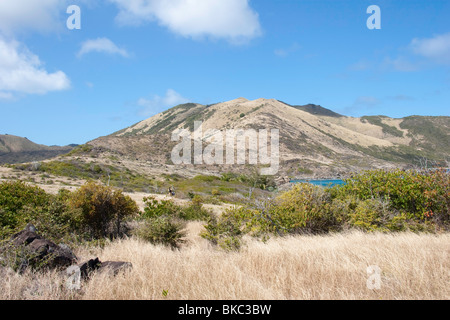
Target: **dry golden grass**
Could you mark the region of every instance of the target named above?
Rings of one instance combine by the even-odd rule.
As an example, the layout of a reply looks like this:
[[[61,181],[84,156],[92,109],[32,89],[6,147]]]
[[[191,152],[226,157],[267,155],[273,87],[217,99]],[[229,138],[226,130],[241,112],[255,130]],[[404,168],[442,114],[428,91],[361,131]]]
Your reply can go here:
[[[65,285],[66,277],[57,273],[18,275],[4,271],[0,279],[0,299],[127,299],[224,300],[273,299],[277,300],[292,299],[446,299],[450,298],[449,273],[450,234],[433,235],[405,233],[393,234],[366,234],[358,232],[325,236],[301,236],[273,239],[266,244],[250,239],[242,251],[229,253],[218,250],[196,235],[201,229],[201,223],[192,223],[189,227],[189,244],[176,252],[161,246],[156,246],[134,239],[127,239],[110,243],[105,248],[85,249],[77,252],[80,258],[87,259],[97,256],[102,260],[120,260],[132,262],[134,268],[116,277],[100,274],[96,275],[88,282],[84,282],[80,291],[66,290]],[[381,269],[381,286],[379,291],[367,288],[367,266],[376,265]],[[167,296],[163,296],[163,290],[167,290]]]

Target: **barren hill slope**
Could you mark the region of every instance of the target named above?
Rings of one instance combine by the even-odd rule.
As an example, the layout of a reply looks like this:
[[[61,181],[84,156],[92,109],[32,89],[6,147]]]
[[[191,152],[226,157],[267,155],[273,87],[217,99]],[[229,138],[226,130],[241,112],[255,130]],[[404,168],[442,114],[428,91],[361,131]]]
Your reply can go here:
[[[375,116],[356,118],[343,116],[325,108],[316,105],[292,106],[274,99],[259,99],[251,101],[243,98],[233,100],[212,105],[205,105],[190,103],[177,106],[106,137],[101,137],[88,143],[96,150],[112,152],[132,160],[145,161],[162,164],[171,164],[171,151],[179,141],[171,141],[171,135],[177,129],[185,129],[193,132],[195,121],[201,121],[203,132],[212,129],[221,131],[243,129],[266,130],[279,129],[281,175],[296,176],[309,173],[331,176],[357,170],[384,167],[405,166],[413,164],[418,158],[425,157],[437,161],[444,161],[450,157],[450,146],[449,139],[450,117],[410,117],[402,119],[394,119],[383,116]],[[247,166],[208,166],[209,170],[224,171],[234,171],[245,170]]]

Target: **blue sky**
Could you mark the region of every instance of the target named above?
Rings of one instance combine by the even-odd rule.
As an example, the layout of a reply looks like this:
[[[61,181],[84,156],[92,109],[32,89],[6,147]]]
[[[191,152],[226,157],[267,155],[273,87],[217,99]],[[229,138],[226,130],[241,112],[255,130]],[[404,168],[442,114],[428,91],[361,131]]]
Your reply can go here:
[[[396,118],[411,115],[450,115],[450,1],[354,0],[251,0],[0,0],[0,132],[27,137],[34,142],[50,145],[80,144],[129,126],[185,101],[209,104],[244,97],[248,99],[273,98],[292,104],[318,104],[348,116],[376,115],[381,114]],[[65,12],[70,5],[78,5],[81,11],[81,29],[69,30],[65,24],[70,15]],[[369,30],[366,23],[371,15],[366,12],[369,5],[377,5],[381,10],[381,29]]]

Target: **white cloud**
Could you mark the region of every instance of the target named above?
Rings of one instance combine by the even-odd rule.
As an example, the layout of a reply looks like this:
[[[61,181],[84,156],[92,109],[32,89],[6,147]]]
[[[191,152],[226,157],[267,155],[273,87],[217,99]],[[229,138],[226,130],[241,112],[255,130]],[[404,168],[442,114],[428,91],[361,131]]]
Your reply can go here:
[[[168,89],[164,97],[159,96],[155,95],[150,99],[142,98],[137,101],[138,106],[143,107],[141,114],[145,116],[149,116],[150,115],[155,114],[163,109],[176,106],[177,105],[189,102],[189,99],[186,98],[172,89]]]
[[[411,50],[416,54],[430,59],[438,63],[443,64],[450,64],[450,33],[445,33],[447,34],[437,35],[431,38],[419,39],[417,38],[413,39],[410,45]]]
[[[88,40],[82,43],[80,51],[78,52],[78,56],[80,57],[88,53],[95,52],[105,53],[110,54],[117,54],[124,57],[129,57],[129,53],[124,49],[120,48],[110,40],[106,38],[98,38],[94,39]]]
[[[58,71],[50,73],[43,68],[41,62],[37,56],[32,53],[25,47],[15,40],[7,41],[0,37],[0,92],[3,97],[12,97],[13,93],[44,94],[50,91],[56,91],[70,88],[70,81],[63,71]]]
[[[67,0],[38,0],[40,1],[32,0],[0,0],[0,30],[5,34],[15,34],[15,33],[29,30],[41,32],[48,32],[61,29],[65,27],[65,20],[61,20],[61,17],[65,14],[65,10],[67,7]]]
[[[0,90],[0,100],[13,100],[14,97],[13,97],[12,93],[8,92],[1,92]]]
[[[161,25],[166,27],[173,32],[182,36],[195,38],[208,37],[226,39],[234,43],[238,43],[243,42],[258,36],[262,33],[258,15],[249,5],[249,0],[168,0],[164,1],[156,0],[109,0],[117,5],[120,11],[116,19],[121,25],[137,25],[151,21],[156,21]]]
[[[450,32],[448,33],[434,36],[430,38],[422,38],[424,39],[415,38],[405,47],[401,48],[401,54],[394,57],[386,57],[383,61],[370,63],[364,60],[362,60],[348,67],[350,71],[370,71],[374,70],[406,72],[410,72],[419,71],[434,65],[450,65]]]
[[[60,71],[49,72],[44,67],[38,56],[28,50],[26,46],[13,39],[18,35],[24,33],[50,33],[62,31],[65,28],[66,10],[69,0],[18,0],[10,1],[0,0],[0,99],[13,100],[17,94],[44,94],[48,92],[68,89],[70,86],[70,81],[64,72]]]

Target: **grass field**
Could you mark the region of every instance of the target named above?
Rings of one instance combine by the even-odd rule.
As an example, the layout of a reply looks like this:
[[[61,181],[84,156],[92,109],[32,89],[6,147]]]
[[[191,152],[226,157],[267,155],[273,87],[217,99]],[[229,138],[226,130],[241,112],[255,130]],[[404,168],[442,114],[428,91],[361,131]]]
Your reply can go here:
[[[225,252],[213,247],[198,235],[202,228],[202,222],[191,222],[188,226],[187,244],[179,250],[172,250],[162,246],[156,246],[132,238],[109,243],[103,248],[78,248],[76,254],[82,261],[99,256],[101,261],[112,260],[130,261],[134,268],[115,277],[102,274],[95,275],[89,282],[83,282],[80,290],[66,290],[66,276],[56,272],[15,274],[4,269],[0,271],[0,299],[78,299],[111,300],[115,299],[188,300],[232,299],[241,300],[256,299],[261,300],[346,299],[446,299],[450,299],[450,234],[433,235],[429,234],[399,233],[391,234],[351,232],[325,236],[299,236],[271,239],[265,244],[249,238],[241,252]],[[370,265],[380,268],[379,289],[369,289],[368,280],[372,277],[367,270]]]

